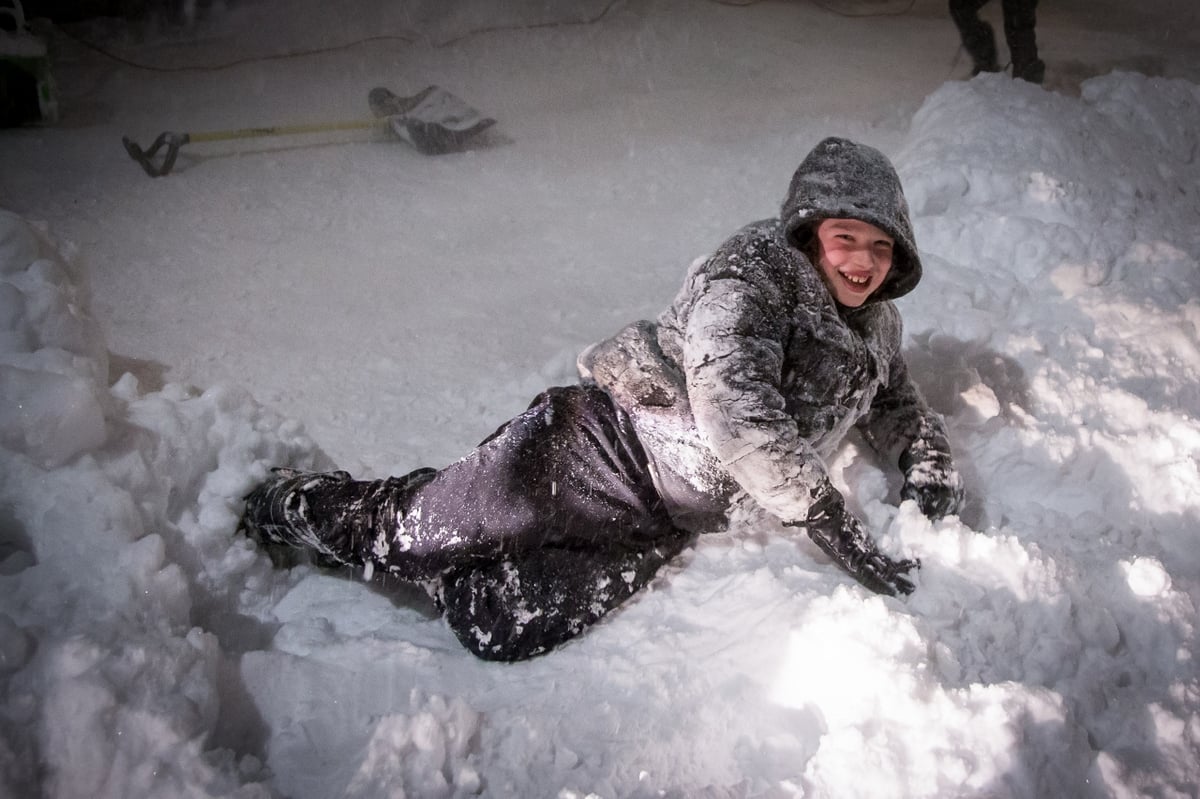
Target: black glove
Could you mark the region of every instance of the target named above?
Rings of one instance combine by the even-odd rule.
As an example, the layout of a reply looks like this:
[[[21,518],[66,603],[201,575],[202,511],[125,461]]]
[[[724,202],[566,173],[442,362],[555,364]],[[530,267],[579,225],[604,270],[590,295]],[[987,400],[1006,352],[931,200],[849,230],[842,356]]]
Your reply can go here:
[[[919,462],[907,452],[900,459],[900,467],[905,477],[901,493],[901,500],[914,500],[923,514],[931,520],[936,520],[959,513],[964,497],[962,481],[948,454],[939,452],[927,452]]]
[[[920,561],[915,559],[893,560],[878,550],[863,528],[861,522],[846,510],[841,496],[834,491],[814,503],[805,522],[793,523],[788,526],[803,526],[812,540],[842,568],[864,586],[877,593],[893,596],[912,593],[915,586],[906,573],[920,566]]]

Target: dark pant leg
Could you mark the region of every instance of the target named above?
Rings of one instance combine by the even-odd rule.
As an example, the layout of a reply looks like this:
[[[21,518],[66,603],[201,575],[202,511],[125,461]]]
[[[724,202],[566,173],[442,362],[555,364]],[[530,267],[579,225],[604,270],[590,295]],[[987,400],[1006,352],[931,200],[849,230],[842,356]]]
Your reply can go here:
[[[406,477],[369,482],[352,480],[345,473],[284,476],[264,484],[248,498],[245,526],[267,542],[308,549],[333,562],[356,564],[371,562],[406,580],[441,579],[440,593],[450,627],[469,650],[488,660],[517,660],[541,653],[574,636],[634,594],[693,537],[674,526],[651,478],[645,455],[627,416],[598,388],[577,386],[551,389],[538,397],[527,411],[500,428],[468,456],[441,471],[419,470]]]
[[[591,386],[551,390],[537,398],[529,410],[496,433],[471,456],[448,469],[418,491],[407,517],[426,521],[457,510],[459,535],[472,530],[471,543],[444,547],[425,557],[425,563],[440,562],[452,555],[454,565],[442,574],[440,597],[449,626],[467,649],[485,660],[514,661],[541,654],[575,636],[635,594],[673,557],[692,541],[694,536],[674,526],[652,481],[644,454],[628,419],[605,393]],[[485,517],[472,510],[476,507],[490,510]]]
[[[1038,57],[1036,38],[1036,16],[1037,0],[1003,0],[1003,9],[1006,41],[1010,52],[1014,77],[1023,79],[1040,84],[1044,75],[1045,65]]]
[[[448,624],[465,648],[484,660],[516,661],[542,654],[577,635],[631,597],[654,577],[659,568],[692,542],[694,535],[679,530],[672,539],[664,539],[644,550],[544,548],[515,559],[451,569],[443,578],[440,597]]]
[[[998,71],[999,67],[998,63],[994,33],[991,26],[979,18],[979,12],[988,0],[949,0],[950,15],[958,30],[964,47],[972,58],[976,72],[989,71]]]
[[[673,538],[677,532],[651,479],[646,457],[628,418],[603,391],[591,386],[553,388],[538,396],[529,409],[500,428],[468,456],[438,472],[433,479],[417,487],[405,501],[389,536],[378,535],[368,554],[392,575],[411,580],[430,580],[449,568],[514,559],[541,548],[643,550],[661,538]]]

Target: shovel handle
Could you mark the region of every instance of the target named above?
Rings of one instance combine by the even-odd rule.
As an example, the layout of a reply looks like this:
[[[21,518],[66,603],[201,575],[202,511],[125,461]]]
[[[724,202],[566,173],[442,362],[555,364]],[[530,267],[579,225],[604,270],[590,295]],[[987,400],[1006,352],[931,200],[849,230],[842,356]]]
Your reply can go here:
[[[190,142],[207,142],[249,138],[306,134],[324,132],[378,128],[382,123],[378,120],[354,120],[320,123],[244,128],[240,129],[194,133],[188,134]]]
[[[148,149],[144,150],[128,137],[123,137],[122,142],[126,151],[150,177],[159,177],[168,174],[174,166],[180,147],[191,142],[208,142],[260,137],[294,135],[322,132],[375,128],[388,123],[384,120],[362,120],[283,126],[262,127],[193,133],[177,133],[166,131],[160,134]],[[161,161],[156,164],[154,160],[159,150],[165,148]]]

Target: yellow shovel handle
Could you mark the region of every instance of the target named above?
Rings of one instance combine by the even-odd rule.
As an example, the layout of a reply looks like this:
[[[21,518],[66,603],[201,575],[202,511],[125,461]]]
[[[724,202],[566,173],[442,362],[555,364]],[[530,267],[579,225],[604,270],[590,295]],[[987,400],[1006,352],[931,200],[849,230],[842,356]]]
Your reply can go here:
[[[191,142],[208,142],[247,138],[306,134],[324,132],[375,128],[387,123],[387,119],[377,120],[363,120],[247,128],[233,130],[187,133],[187,139]]]

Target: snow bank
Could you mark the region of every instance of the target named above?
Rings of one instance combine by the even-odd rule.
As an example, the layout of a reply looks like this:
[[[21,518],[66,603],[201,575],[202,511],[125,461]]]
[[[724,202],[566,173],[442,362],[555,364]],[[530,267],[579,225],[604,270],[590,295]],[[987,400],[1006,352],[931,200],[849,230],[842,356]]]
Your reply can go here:
[[[908,607],[926,622],[940,618],[937,651],[949,678],[969,682],[1008,679],[1050,690],[1060,708],[1055,724],[1086,734],[1090,790],[1121,795],[1131,786],[1167,794],[1194,791],[1200,741],[1195,625],[1200,557],[1195,546],[1200,494],[1198,403],[1200,248],[1200,164],[1197,160],[1200,86],[1116,72],[1085,83],[1077,100],[993,77],[942,86],[917,113],[900,165],[931,270],[923,296],[905,310],[918,380],[950,417],[976,504],[964,515],[988,537],[918,524],[901,525],[895,535],[925,559],[925,589],[935,580],[967,581],[942,599],[923,589]],[[1039,779],[1057,776],[1066,792],[1079,791],[1083,777],[1056,755],[1040,764]]]
[[[1195,622],[1200,593],[1197,277],[1200,257],[1199,88],[1188,83],[1117,74],[1088,82],[1077,99],[991,76],[938,88],[916,116],[897,162],[913,208],[928,279],[904,304],[913,372],[950,423],[972,496],[963,517],[930,524],[909,504],[896,508],[897,478],[853,440],[840,450],[830,469],[887,550],[923,559],[917,593],[905,600],[871,596],[827,563],[815,547],[745,506],[726,533],[706,537],[627,607],[560,652],[525,664],[485,664],[465,654],[417,591],[302,566],[284,572],[234,535],[240,496],[273,465],[330,466],[302,430],[235,387],[141,389],[130,374],[109,385],[105,350],[88,311],[84,277],[21,218],[0,214],[0,594],[0,791],[57,796],[864,796],[1188,796],[1200,782],[1200,689]]]
[[[0,471],[0,593],[7,597],[1,617],[0,677],[6,689],[0,756],[5,794],[30,795],[43,775],[46,796],[268,795],[264,788],[240,784],[258,765],[205,754],[222,708],[221,668],[234,641],[224,637],[239,614],[238,594],[279,580],[248,546],[230,544],[239,497],[264,470],[263,460],[313,459],[314,448],[295,424],[285,422],[236,389],[215,388],[195,397],[176,385],[145,395],[128,374],[109,389],[107,354],[88,309],[82,280],[27,223],[6,211],[0,214],[0,315],[4,323],[0,361]]]

